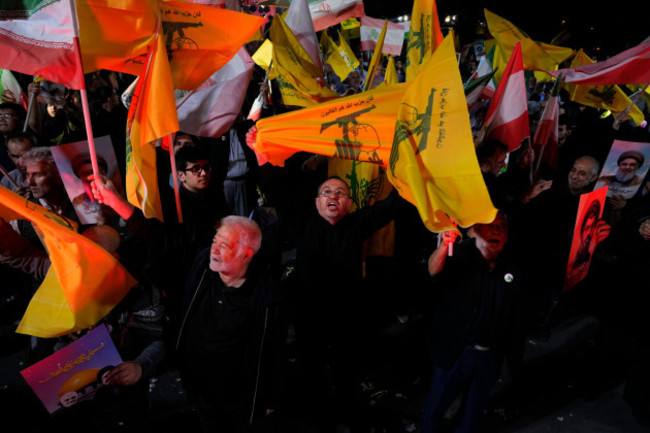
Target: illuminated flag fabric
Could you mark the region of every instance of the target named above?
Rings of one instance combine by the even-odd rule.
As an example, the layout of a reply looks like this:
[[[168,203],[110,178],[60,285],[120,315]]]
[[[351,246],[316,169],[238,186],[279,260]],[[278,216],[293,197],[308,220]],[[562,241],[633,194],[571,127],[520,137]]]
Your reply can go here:
[[[252,58],[255,63],[262,68],[266,70],[268,69],[271,63],[273,55],[273,43],[269,39],[265,39],[264,41],[253,55]]]
[[[455,228],[450,217],[463,227],[493,221],[497,211],[493,206],[482,176],[476,156],[467,107],[452,37],[447,36],[431,57],[423,70],[413,82],[408,84],[408,88],[399,105],[393,145],[388,167],[388,177],[402,197],[416,206],[423,222],[429,230],[438,232]]]
[[[527,106],[527,96],[524,72],[522,62],[520,44],[518,43],[515,47],[487,111],[484,126],[482,133],[484,137],[479,140],[495,138],[507,145],[510,153],[520,147],[522,140],[530,136],[529,122]]]
[[[402,48],[404,41],[404,30],[402,26],[388,21],[365,16],[361,18],[361,27],[360,31],[361,47],[362,50],[374,50],[378,41],[385,22],[387,25],[386,36],[383,44],[382,53],[397,56],[401,55]]]
[[[366,91],[372,88],[378,67],[381,61],[383,56],[382,52],[386,34],[387,30],[387,19],[385,21],[378,39],[374,52],[368,67],[367,75],[364,82],[363,91]]]
[[[563,86],[569,93],[571,100],[581,104],[618,113],[625,111],[632,103],[629,97],[616,85],[581,85],[568,83]],[[594,63],[581,49],[571,63],[570,68],[575,68]],[[645,117],[642,111],[634,104],[629,111],[630,118],[638,125],[642,123]]]
[[[69,88],[76,89],[84,89],[84,79],[80,62],[79,41],[72,9],[73,5],[70,0],[16,0],[2,7],[0,11],[0,48],[2,52],[0,59],[0,67],[30,75],[38,75]]]
[[[388,85],[397,84],[399,81],[398,76],[396,71],[394,57],[390,56],[388,62],[385,74],[384,80],[381,85]]]
[[[363,0],[308,0],[309,7],[315,30],[320,31],[324,29],[335,25],[349,18],[355,17],[359,18],[365,16]]]
[[[650,40],[620,53],[604,61],[555,71],[549,71],[550,74],[557,77],[561,72],[566,83],[586,85],[642,84],[646,84],[650,82]]]
[[[313,63],[322,70],[322,63],[319,50],[319,42],[317,37],[315,31],[308,4],[308,0],[293,0],[286,14],[285,21],[288,26],[296,37],[298,41],[309,55]]]
[[[218,137],[226,133],[232,125],[240,111],[246,95],[246,91],[252,74],[254,63],[244,47],[224,66],[212,75],[209,79],[196,89],[190,92],[176,102],[180,130],[202,137]]]
[[[135,75],[140,74],[142,67],[146,62],[148,48],[154,42],[157,24],[160,16],[160,8],[158,0],[123,0],[118,3],[105,0],[77,0],[76,4],[79,23],[80,42],[85,73],[103,69],[123,72]]]
[[[412,81],[424,66],[433,52],[442,42],[443,38],[441,33],[437,8],[435,0],[414,0],[411,18],[411,23],[408,37],[406,57],[406,81]]]
[[[139,79],[134,92],[127,119],[126,168],[126,190],[128,202],[141,209],[147,218],[163,219],[157,180],[156,165],[155,140],[178,131],[179,127],[170,70],[163,40],[160,36],[155,41],[150,53],[148,62]]]
[[[19,104],[26,108],[27,108],[28,100],[27,96],[11,71],[6,69],[0,69],[0,102],[11,102]]]
[[[143,65],[147,63],[148,48],[155,37],[157,22],[161,18],[165,46],[168,52],[174,87],[183,90],[193,90],[229,61],[262,24],[264,18],[215,7],[183,2],[148,0],[127,0],[109,3],[105,0],[81,0],[78,6],[84,67],[86,72],[99,69],[107,69],[136,75],[140,74]]]
[[[37,227],[50,258],[51,266],[44,281],[35,294],[17,331],[26,334],[48,338],[63,335],[93,326],[107,314],[126,294],[137,282],[115,259],[111,254],[87,238],[77,233],[70,222],[34,203],[0,186],[0,217],[8,221],[16,219],[25,219],[30,221]]]
[[[527,34],[520,30],[515,25],[501,17],[485,9],[484,10],[485,16],[490,33],[494,38],[496,42],[492,63],[493,68],[497,70],[495,77],[497,83],[500,82],[502,74],[505,74],[505,66],[517,43],[521,45],[523,68],[529,70],[550,71],[556,68],[557,65],[572,55],[573,50],[567,48],[550,46],[546,44],[543,46],[530,38]]]
[[[302,151],[328,156],[375,163],[386,166],[393,138],[396,118],[396,109],[406,89],[405,84],[401,83],[393,86],[379,86],[367,92],[353,95],[310,107],[259,120],[256,125],[258,130],[254,142],[251,146],[256,152],[260,164],[267,162],[279,166],[284,166],[284,161],[297,152]]]
[[[541,118],[536,130],[532,141],[535,154],[550,166],[553,170],[557,170],[558,152],[558,137],[559,105],[558,96],[555,95],[548,99]]]
[[[359,66],[359,62],[349,45],[340,32],[338,33],[339,37],[339,44],[337,45],[327,34],[327,32],[322,32],[320,43],[327,61],[332,67],[337,76],[342,80],[346,79],[350,72]]]
[[[310,57],[285,23],[280,15],[276,15],[270,30],[270,38],[273,43],[273,60],[268,79],[275,79],[281,92],[284,104],[303,107],[309,107],[324,101],[340,97],[335,92],[321,84],[320,80],[324,72],[313,64]]]

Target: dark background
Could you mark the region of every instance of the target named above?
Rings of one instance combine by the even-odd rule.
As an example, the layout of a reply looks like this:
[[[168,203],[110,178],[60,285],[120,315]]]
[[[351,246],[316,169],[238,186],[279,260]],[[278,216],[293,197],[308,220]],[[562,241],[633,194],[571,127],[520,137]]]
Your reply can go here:
[[[640,43],[650,35],[650,2],[619,1],[597,2],[577,2],[573,0],[565,0],[553,2],[535,1],[506,2],[502,1],[462,1],[438,0],[437,7],[441,23],[447,15],[457,15],[458,19],[455,29],[463,45],[473,41],[477,23],[485,20],[483,9],[485,8],[511,22],[533,39],[540,42],[549,43],[564,30],[564,38],[556,44],[577,49],[583,48],[585,52],[595,60],[602,60]],[[411,13],[413,1],[377,0],[364,1],[365,12],[369,17],[393,19],[397,16]]]

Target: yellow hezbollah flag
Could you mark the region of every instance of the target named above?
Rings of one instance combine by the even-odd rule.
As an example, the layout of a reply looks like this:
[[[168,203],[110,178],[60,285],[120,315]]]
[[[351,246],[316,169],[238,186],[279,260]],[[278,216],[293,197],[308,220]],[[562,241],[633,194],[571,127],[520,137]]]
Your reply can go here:
[[[364,84],[363,91],[371,89],[376,73],[378,66],[381,61],[382,57],[382,52],[386,33],[387,29],[387,21],[386,19],[383,26],[378,40],[376,44],[374,52],[370,62]]]
[[[624,111],[633,103],[618,85],[604,85],[594,86],[565,83],[563,86],[569,93],[571,100],[579,103],[585,105],[605,110],[609,110],[616,114]],[[571,63],[570,68],[595,63],[581,49]],[[643,112],[636,105],[632,105],[629,114],[630,117],[638,127],[645,119]]]
[[[420,74],[409,86],[398,110],[398,117],[388,170],[389,181],[398,189],[401,196],[416,206],[425,225],[431,231],[441,231],[455,228],[449,217],[463,227],[493,221],[497,211],[493,206],[483,179],[476,156],[464,92],[455,54],[453,36],[447,36],[434,53]]]
[[[133,96],[127,119],[126,168],[126,190],[128,202],[141,209],[147,218],[163,219],[157,180],[156,165],[155,140],[178,131],[179,127],[170,69],[162,37],[156,39],[149,56],[149,60],[138,80]]]
[[[253,147],[260,163],[269,162],[274,165],[283,166],[286,159],[300,151],[353,160],[370,162],[386,166],[390,152],[397,113],[396,109],[406,89],[405,84],[401,83],[393,86],[379,86],[369,91],[310,107],[259,120],[256,125],[258,130]]]
[[[442,42],[443,38],[441,33],[437,8],[435,0],[414,0],[411,18],[411,26],[409,31],[406,58],[406,81],[412,81],[418,74],[427,62],[431,55]]]
[[[497,69],[495,76],[496,82],[499,82],[505,68],[517,42],[521,42],[521,47],[524,69],[529,70],[550,71],[556,69],[557,65],[569,57],[574,51],[568,48],[558,47],[546,44],[542,45],[533,40],[526,34],[510,22],[495,14],[486,9],[484,9],[486,19],[489,31],[495,40],[494,54],[492,65],[493,69]]]
[[[51,262],[51,266],[45,279],[35,294],[17,331],[18,332],[45,338],[63,335],[93,326],[107,314],[126,294],[137,282],[114,258],[111,254],[87,238],[77,233],[71,223],[58,215],[0,186],[0,217],[6,220],[21,219],[29,220],[35,225],[48,252]]]
[[[273,60],[268,79],[275,79],[281,92],[284,104],[305,107],[309,107],[330,99],[339,98],[335,92],[321,84],[318,79],[322,77],[322,70],[315,65],[308,54],[288,27],[280,15],[276,15],[270,28],[270,38],[273,43]]]
[[[394,57],[390,55],[386,70],[384,80],[381,85],[388,85],[397,84],[399,81],[395,66]]]
[[[359,66],[359,62],[347,42],[343,37],[340,31],[338,32],[339,38],[339,44],[337,45],[327,34],[324,30],[321,35],[321,39],[320,43],[327,61],[332,67],[335,73],[341,80],[345,80],[351,71]]]
[[[259,66],[265,70],[267,70],[272,60],[272,56],[273,44],[269,39],[265,39],[264,41],[254,54],[252,57],[253,61]]]

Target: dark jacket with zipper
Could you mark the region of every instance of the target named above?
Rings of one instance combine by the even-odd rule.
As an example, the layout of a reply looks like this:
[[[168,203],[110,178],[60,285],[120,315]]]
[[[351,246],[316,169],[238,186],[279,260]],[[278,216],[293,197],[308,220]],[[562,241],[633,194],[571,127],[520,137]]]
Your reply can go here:
[[[200,252],[189,274],[180,315],[180,327],[175,344],[181,377],[189,395],[199,395],[218,407],[242,405],[251,423],[255,415],[276,406],[281,393],[283,379],[284,349],[287,328],[283,313],[282,302],[272,282],[251,272],[242,286],[238,288],[225,287],[218,273],[209,270],[209,248]]]

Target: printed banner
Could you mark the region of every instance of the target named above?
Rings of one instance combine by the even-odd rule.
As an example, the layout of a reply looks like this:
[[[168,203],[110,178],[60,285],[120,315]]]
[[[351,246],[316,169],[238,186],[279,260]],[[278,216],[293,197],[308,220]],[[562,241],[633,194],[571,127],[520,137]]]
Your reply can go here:
[[[609,186],[607,197],[620,196],[626,200],[631,198],[635,195],[642,184],[650,166],[650,143],[640,142],[631,142],[615,140],[606,160],[594,189],[598,189],[604,186]]]
[[[116,366],[123,362],[111,339],[106,326],[102,325],[90,331],[82,337],[66,347],[41,361],[21,371],[21,374],[38,397],[50,414],[54,414],[81,402],[93,399],[103,386],[102,376]]]

